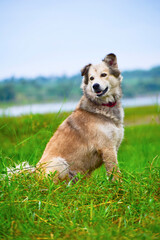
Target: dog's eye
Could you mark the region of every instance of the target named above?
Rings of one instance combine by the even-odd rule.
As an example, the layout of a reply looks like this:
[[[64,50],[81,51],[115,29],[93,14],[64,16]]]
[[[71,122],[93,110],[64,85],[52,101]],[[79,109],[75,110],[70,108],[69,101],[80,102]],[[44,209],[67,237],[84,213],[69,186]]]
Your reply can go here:
[[[94,80],[94,77],[92,76],[91,75],[90,80]]]
[[[102,77],[106,77],[108,75],[106,73],[102,73],[101,76]]]

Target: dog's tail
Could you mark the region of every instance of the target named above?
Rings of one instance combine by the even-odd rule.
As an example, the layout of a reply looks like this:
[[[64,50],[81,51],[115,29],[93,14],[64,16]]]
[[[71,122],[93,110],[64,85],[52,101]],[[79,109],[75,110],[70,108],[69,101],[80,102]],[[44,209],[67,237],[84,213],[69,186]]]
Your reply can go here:
[[[7,167],[5,173],[4,175],[3,173],[3,178],[6,174],[10,179],[14,174],[17,174],[23,172],[30,173],[34,173],[36,171],[36,167],[32,166],[27,162],[23,162],[19,164],[18,164],[13,167],[9,168],[11,167]]]

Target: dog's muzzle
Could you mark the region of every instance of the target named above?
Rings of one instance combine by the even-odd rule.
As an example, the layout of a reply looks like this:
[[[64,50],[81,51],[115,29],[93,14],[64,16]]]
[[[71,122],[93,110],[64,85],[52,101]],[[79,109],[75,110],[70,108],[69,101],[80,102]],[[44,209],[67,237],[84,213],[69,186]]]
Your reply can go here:
[[[93,88],[98,97],[102,96],[103,95],[108,91],[108,87],[107,87],[102,91],[99,84],[97,83],[96,82],[93,86]]]

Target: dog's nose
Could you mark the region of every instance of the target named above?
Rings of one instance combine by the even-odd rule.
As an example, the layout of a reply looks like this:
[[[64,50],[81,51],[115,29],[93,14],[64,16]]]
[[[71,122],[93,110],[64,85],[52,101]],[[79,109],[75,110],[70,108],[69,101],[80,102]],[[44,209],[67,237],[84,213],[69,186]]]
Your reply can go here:
[[[97,83],[96,82],[93,86],[93,88],[95,91],[100,89],[100,85]]]

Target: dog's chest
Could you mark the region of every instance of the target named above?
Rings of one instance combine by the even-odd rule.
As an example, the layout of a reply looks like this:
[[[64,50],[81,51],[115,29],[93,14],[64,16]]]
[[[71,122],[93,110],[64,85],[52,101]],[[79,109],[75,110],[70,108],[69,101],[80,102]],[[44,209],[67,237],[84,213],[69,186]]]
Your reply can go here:
[[[102,139],[104,139],[109,140],[112,144],[113,145],[117,148],[118,148],[123,138],[124,132],[123,125],[118,126],[118,127],[115,125],[111,123],[105,123],[101,124],[98,124],[97,127],[99,139],[100,142],[102,137]]]

